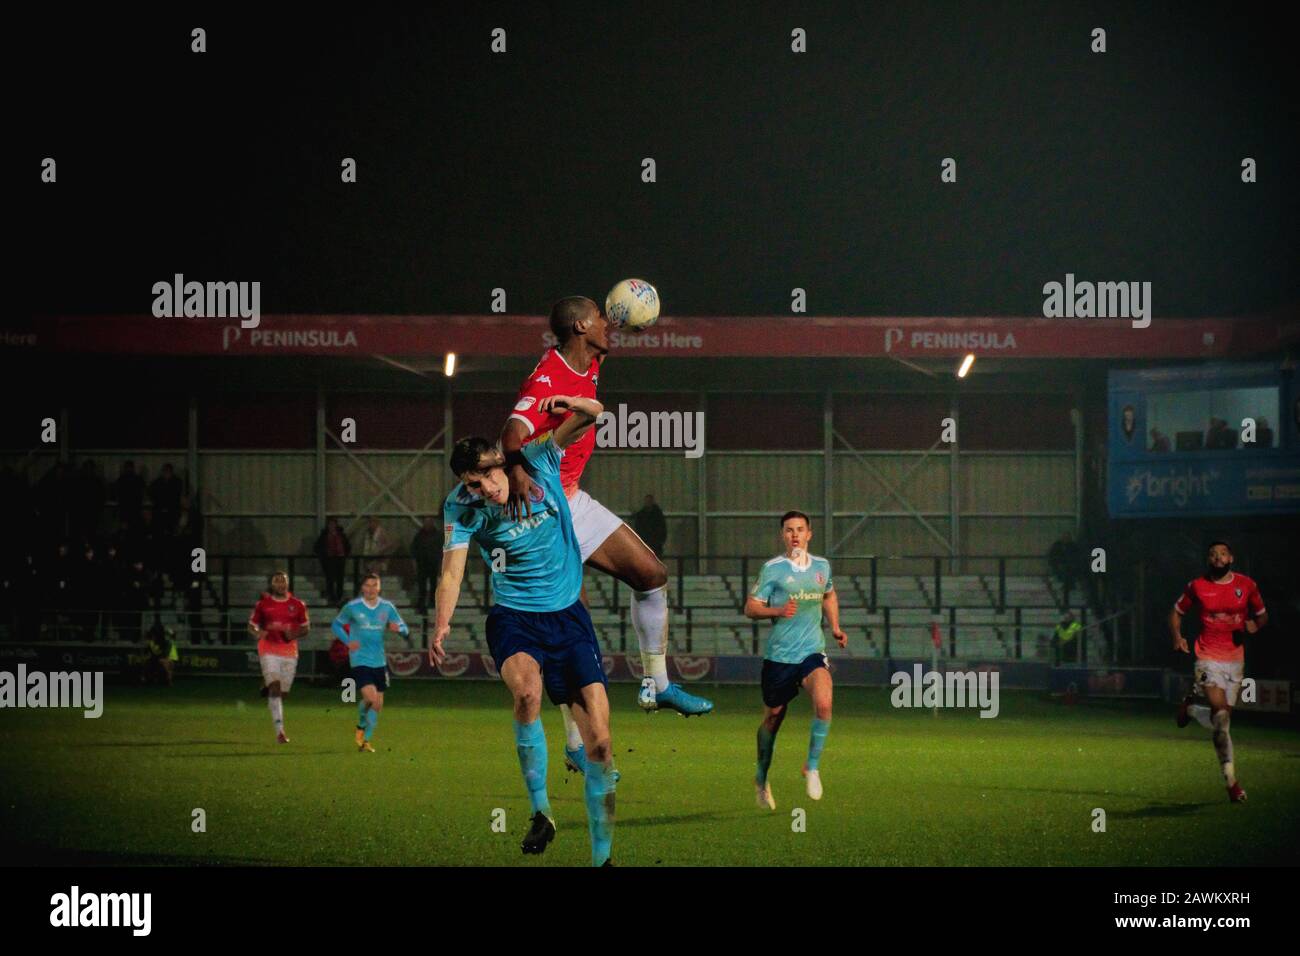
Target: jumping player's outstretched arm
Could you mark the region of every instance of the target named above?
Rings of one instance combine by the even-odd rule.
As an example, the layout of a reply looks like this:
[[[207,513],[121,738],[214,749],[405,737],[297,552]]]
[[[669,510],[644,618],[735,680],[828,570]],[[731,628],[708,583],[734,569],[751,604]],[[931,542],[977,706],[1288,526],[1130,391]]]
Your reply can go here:
[[[437,667],[445,656],[442,645],[445,638],[450,631],[450,623],[459,595],[467,560],[468,547],[443,551],[442,567],[435,593],[436,620],[429,650],[430,663]]]
[[[582,437],[603,412],[603,406],[594,399],[571,396],[550,396],[543,399],[539,405],[539,410],[543,412],[558,412],[566,410],[572,412],[553,433],[552,440],[559,449],[563,450]]]
[[[512,417],[508,419],[500,435],[500,445],[505,461],[505,466],[509,487],[509,495],[506,505],[507,516],[514,521],[531,514],[530,498],[533,484],[524,467],[524,460],[521,450],[524,443],[530,435],[529,428],[520,419]]]

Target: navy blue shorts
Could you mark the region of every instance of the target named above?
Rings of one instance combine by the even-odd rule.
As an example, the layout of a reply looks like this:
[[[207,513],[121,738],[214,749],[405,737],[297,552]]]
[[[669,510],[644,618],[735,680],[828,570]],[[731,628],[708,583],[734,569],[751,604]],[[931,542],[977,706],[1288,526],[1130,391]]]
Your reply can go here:
[[[826,655],[822,653],[813,653],[798,663],[781,663],[767,659],[763,661],[761,675],[762,696],[765,705],[772,708],[783,706],[798,695],[803,680],[816,669],[824,667],[829,671]]]
[[[387,667],[353,666],[352,673],[358,690],[367,685],[374,685],[379,693],[385,692],[388,684]]]
[[[542,671],[544,685],[552,704],[566,704],[578,698],[580,688],[594,683],[607,684],[601,653],[588,611],[580,600],[564,610],[549,612],[529,612],[496,605],[490,611],[486,620],[486,633],[488,646],[499,673],[506,661],[516,653],[527,653],[537,661]]]

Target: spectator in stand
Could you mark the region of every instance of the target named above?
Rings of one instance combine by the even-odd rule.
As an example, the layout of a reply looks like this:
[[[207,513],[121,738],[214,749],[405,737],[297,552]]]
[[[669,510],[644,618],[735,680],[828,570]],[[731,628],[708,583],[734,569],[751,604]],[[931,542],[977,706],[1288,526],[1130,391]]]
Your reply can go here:
[[[86,458],[72,481],[73,493],[70,508],[70,531],[74,540],[93,540],[97,537],[105,501],[105,491],[103,482],[97,474],[94,462]]]
[[[1274,434],[1266,417],[1258,417],[1256,427],[1255,447],[1264,448],[1272,448]]]
[[[149,576],[150,584],[149,593],[161,597],[161,584],[159,573],[169,557],[167,553],[169,542],[157,527],[152,509],[146,506],[140,512],[138,524],[135,529],[127,534],[123,550],[142,563]]]
[[[135,556],[122,580],[123,592],[120,596],[119,629],[124,639],[132,643],[140,643],[143,624],[143,618],[150,605],[151,580],[143,560]]]
[[[644,499],[643,507],[633,515],[632,526],[635,532],[656,555],[661,557],[667,538],[667,528],[665,516],[652,495],[647,494]]]
[[[1057,649],[1057,660],[1061,663],[1072,663],[1077,661],[1079,645],[1078,637],[1082,627],[1071,611],[1067,611],[1064,615],[1054,631],[1053,639]]]
[[[123,627],[125,606],[123,602],[127,587],[127,578],[128,568],[115,541],[110,540],[105,547],[101,568],[102,581],[101,590],[104,614],[103,632],[106,639],[115,640],[113,630]]]
[[[142,674],[142,683],[156,682],[165,683],[168,687],[172,686],[174,667],[179,658],[173,632],[162,625],[161,621],[155,621],[146,636],[146,644],[149,656]]]
[[[112,496],[117,503],[119,523],[126,529],[134,530],[139,523],[144,500],[145,488],[143,479],[135,470],[134,461],[128,460],[122,464],[119,476],[113,483],[111,490]]]
[[[192,552],[202,544],[202,518],[197,509],[192,503],[189,495],[182,495],[173,534],[167,544],[169,551],[167,566],[167,572],[177,590],[185,590],[193,574],[192,567],[194,558]]]
[[[71,476],[65,463],[59,462],[38,481],[34,492],[38,533],[48,540],[65,538],[68,534],[69,507],[73,497],[72,492]]]
[[[386,572],[388,564],[387,558],[395,548],[395,542],[375,516],[367,516],[367,527],[362,540],[361,553],[366,562],[365,572],[380,575]]]
[[[33,641],[39,639],[41,631],[41,600],[30,600],[33,595],[43,599],[45,589],[44,576],[34,548],[23,551],[15,562],[12,574],[8,577],[17,598],[13,619],[16,637],[23,641]]]
[[[1051,547],[1048,554],[1048,562],[1050,571],[1061,583],[1064,590],[1064,603],[1068,603],[1070,594],[1077,579],[1082,559],[1080,550],[1069,532],[1065,532]]]
[[[56,638],[61,639],[62,635],[58,633],[62,615],[72,609],[75,592],[76,563],[73,558],[69,544],[65,541],[58,544],[52,557],[49,562],[48,574],[42,574],[44,587],[41,597],[41,609],[55,625]]]
[[[157,527],[162,534],[170,534],[174,532],[179,515],[184,486],[180,478],[176,476],[172,464],[163,464],[159,477],[152,482],[149,489]]]
[[[438,519],[433,516],[426,516],[422,527],[414,536],[411,546],[411,553],[416,565],[418,595],[416,605],[418,613],[423,616],[428,613],[428,599],[432,590],[436,589],[436,579],[439,573],[443,543],[439,535]]]
[[[1206,433],[1205,444],[1206,449],[1216,449],[1223,450],[1236,448],[1236,434],[1228,428],[1227,422],[1222,419],[1211,417],[1209,423],[1209,427]]]
[[[90,641],[95,639],[100,631],[100,618],[107,602],[103,562],[98,558],[93,543],[85,541],[81,549],[81,555],[73,574],[73,604],[76,609],[75,624],[79,630],[81,639]]]
[[[1167,453],[1171,451],[1171,443],[1167,435],[1163,434],[1157,427],[1150,430],[1151,438],[1151,451],[1157,453]]]
[[[325,528],[321,531],[313,550],[320,560],[326,579],[326,599],[337,606],[342,601],[344,594],[344,578],[346,559],[351,551],[350,543],[337,518],[330,515]]]

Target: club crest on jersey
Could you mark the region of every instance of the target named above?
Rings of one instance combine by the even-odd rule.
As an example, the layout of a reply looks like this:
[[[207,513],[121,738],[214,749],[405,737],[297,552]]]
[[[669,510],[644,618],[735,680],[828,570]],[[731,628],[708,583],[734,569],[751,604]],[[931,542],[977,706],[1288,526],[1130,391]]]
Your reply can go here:
[[[536,398],[532,396],[526,396],[518,401],[514,407],[514,411],[525,411],[532,407],[536,402]]]
[[[823,573],[817,572],[815,576],[817,584],[821,586],[825,584],[825,577]]]
[[[543,501],[545,494],[544,489],[539,485],[533,483],[529,495],[530,501],[537,503]]]
[[[1238,587],[1234,589],[1234,593],[1237,598],[1242,598],[1242,589]]]

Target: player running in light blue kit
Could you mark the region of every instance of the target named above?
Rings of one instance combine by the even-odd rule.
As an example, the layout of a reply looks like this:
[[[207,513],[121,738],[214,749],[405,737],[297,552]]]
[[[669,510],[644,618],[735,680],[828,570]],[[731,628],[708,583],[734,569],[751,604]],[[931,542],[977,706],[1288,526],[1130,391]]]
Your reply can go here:
[[[359,752],[375,752],[371,742],[383,704],[388,682],[384,638],[385,630],[409,637],[409,629],[392,603],[379,597],[382,582],[377,574],[368,573],[361,582],[361,596],[345,604],[332,624],[332,632],[348,646],[353,675],[361,699],[358,703],[358,718],[355,739]]]
[[[836,641],[843,648],[848,640],[839,625],[838,597],[833,588],[830,565],[827,559],[808,554],[807,547],[812,535],[810,519],[800,511],[788,511],[780,521],[785,554],[767,561],[745,604],[744,615],[752,619],[773,619],[774,625],[766,645],[761,678],[765,715],[757,733],[758,758],[755,782],[758,806],[776,809],[768,778],[776,735],[786,715],[786,707],[803,686],[812,696],[814,715],[807,760],[803,769],[808,797],[818,801],[823,794],[818,765],[832,720],[832,681],[825,649],[822,621],[823,610]]]
[[[593,866],[610,865],[616,773],[613,765],[605,671],[591,619],[580,599],[582,566],[580,547],[560,477],[562,452],[589,429],[603,409],[594,399],[557,395],[542,399],[543,411],[572,412],[549,437],[531,442],[522,449],[525,466],[535,489],[529,516],[513,521],[506,511],[509,485],[501,451],[485,438],[461,439],[452,451],[451,468],[461,481],[444,501],[444,557],[436,594],[436,621],[429,657],[436,666],[445,656],[443,646],[457,602],[470,542],[475,542],[492,572],[491,584],[495,602],[487,618],[487,643],[499,672],[514,697],[515,744],[532,811],[530,828],[521,845],[525,854],[542,853],[556,834],[547,794],[547,747],[540,716],[542,686],[554,704],[569,704],[584,746],[573,754],[582,764]]]

